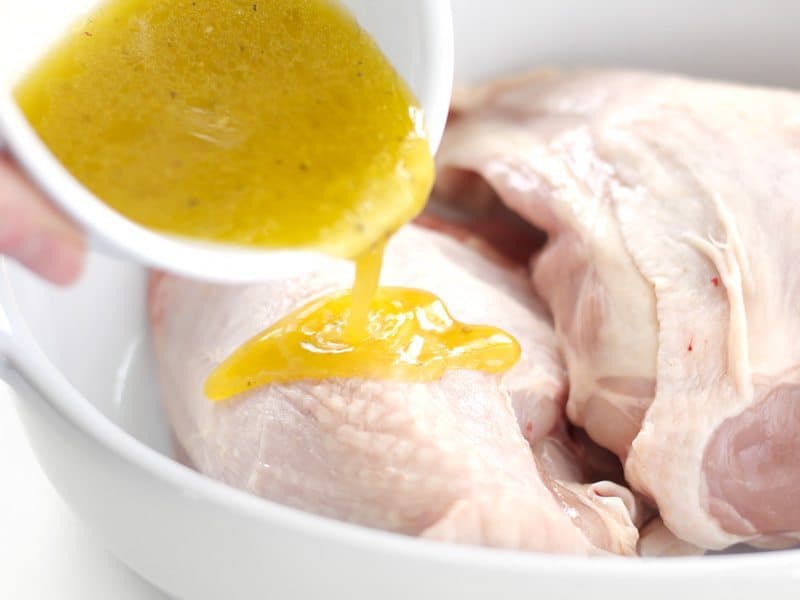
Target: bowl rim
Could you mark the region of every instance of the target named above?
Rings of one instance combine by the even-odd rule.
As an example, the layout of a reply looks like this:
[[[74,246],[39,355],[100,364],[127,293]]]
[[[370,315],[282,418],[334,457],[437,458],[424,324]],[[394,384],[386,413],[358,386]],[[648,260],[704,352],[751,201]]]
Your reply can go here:
[[[800,550],[788,550],[720,556],[657,558],[631,558],[612,556],[585,557],[536,553],[471,546],[463,546],[422,539],[356,525],[309,513],[264,499],[212,479],[183,465],[143,443],[105,416],[73,386],[46,356],[28,328],[17,301],[9,268],[9,259],[0,257],[0,331],[4,315],[7,326],[0,336],[0,351],[11,365],[59,416],[105,449],[149,476],[175,489],[206,501],[221,509],[235,511],[268,526],[273,525],[313,538],[325,538],[329,541],[372,553],[380,552],[395,559],[421,560],[495,572],[529,574],[547,572],[572,576],[606,575],[610,577],[703,576],[741,571],[786,570],[794,577],[800,577]]]

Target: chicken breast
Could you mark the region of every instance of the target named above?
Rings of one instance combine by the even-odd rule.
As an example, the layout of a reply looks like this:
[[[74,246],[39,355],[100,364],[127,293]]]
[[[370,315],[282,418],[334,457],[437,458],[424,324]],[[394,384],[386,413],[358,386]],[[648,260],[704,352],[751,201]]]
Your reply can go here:
[[[439,195],[460,201],[479,175],[481,203],[485,203],[485,181],[507,205],[548,234],[547,246],[534,262],[535,287],[551,307],[570,378],[569,417],[624,460],[626,477],[634,488],[657,503],[666,525],[681,538],[705,549],[721,549],[740,542],[772,545],[790,543],[800,529],[800,349],[799,269],[796,265],[800,241],[800,98],[798,94],[632,72],[595,72],[539,73],[471,90],[461,96],[439,155]]]
[[[567,383],[550,322],[525,279],[448,237],[409,225],[394,238],[387,251],[382,283],[427,289],[441,296],[455,317],[469,323],[491,322],[518,337],[524,354],[520,362],[502,377],[469,371],[450,371],[440,380],[429,383],[337,379],[265,386],[221,404],[210,403],[202,392],[206,376],[241,343],[317,296],[350,286],[353,268],[347,263],[307,276],[250,287],[223,287],[156,274],[151,282],[150,315],[164,401],[177,441],[193,465],[203,473],[263,497],[318,514],[381,529],[445,541],[529,550],[581,554],[634,553],[638,536],[627,509],[624,489],[617,487],[603,495],[565,485],[542,472],[529,444],[543,439],[561,424]]]

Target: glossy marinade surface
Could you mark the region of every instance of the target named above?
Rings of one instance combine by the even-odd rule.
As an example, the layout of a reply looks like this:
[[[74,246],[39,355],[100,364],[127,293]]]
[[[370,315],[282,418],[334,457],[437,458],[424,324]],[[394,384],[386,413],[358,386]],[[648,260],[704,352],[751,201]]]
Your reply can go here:
[[[415,381],[430,381],[440,378],[448,369],[471,369],[494,373],[503,372],[515,364],[520,356],[520,346],[512,336],[494,327],[467,325],[454,319],[439,298],[429,292],[405,288],[384,287],[379,289],[370,305],[365,331],[355,335],[347,328],[353,301],[349,293],[321,298],[292,313],[246,343],[216,369],[206,382],[205,392],[210,399],[220,401],[264,385],[306,379],[318,380],[350,377]]]

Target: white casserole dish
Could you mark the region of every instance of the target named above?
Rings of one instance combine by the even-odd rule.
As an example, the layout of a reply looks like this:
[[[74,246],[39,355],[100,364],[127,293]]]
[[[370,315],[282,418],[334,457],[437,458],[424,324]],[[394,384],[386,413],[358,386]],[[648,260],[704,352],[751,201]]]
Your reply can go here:
[[[4,265],[0,278],[2,376],[18,393],[17,406],[43,468],[62,496],[118,557],[143,576],[176,597],[193,599],[342,596],[355,599],[522,598],[800,598],[800,551],[720,556],[689,559],[576,559],[440,545],[338,523],[265,502],[205,478],[171,460],[167,426],[160,409],[146,332],[144,269],[95,254],[80,285],[64,291],[45,285],[11,263]],[[800,52],[800,3],[755,0],[673,1],[607,0],[601,4],[589,0],[533,1],[454,0],[458,79],[473,80],[523,68],[559,64],[644,66],[747,81],[800,87],[800,71],[792,64]],[[0,22],[14,11],[1,8]]]

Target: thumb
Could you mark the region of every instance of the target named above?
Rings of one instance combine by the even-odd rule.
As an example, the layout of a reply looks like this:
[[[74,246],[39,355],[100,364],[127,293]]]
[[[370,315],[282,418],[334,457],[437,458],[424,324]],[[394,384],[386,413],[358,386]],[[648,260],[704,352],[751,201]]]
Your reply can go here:
[[[85,258],[85,242],[77,227],[51,205],[43,196],[23,175],[7,156],[0,156],[0,253],[6,254],[53,283],[64,285],[75,281],[81,272]]]

